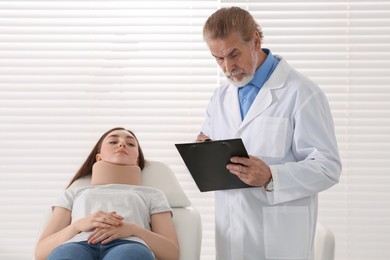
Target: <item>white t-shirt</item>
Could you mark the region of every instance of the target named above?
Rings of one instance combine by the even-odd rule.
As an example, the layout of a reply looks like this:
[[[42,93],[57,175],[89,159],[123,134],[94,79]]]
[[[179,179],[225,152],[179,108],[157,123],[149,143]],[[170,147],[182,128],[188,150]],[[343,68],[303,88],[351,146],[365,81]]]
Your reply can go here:
[[[72,223],[84,217],[95,213],[99,211],[103,211],[110,212],[114,211],[119,215],[124,216],[124,222],[131,222],[147,229],[151,231],[150,222],[150,216],[153,214],[172,211],[165,195],[162,191],[151,187],[117,184],[102,185],[78,187],[72,187],[66,190],[52,207],[60,207],[68,209],[72,212]],[[73,242],[86,241],[92,232],[81,232],[67,242]],[[128,237],[123,239],[140,242],[147,246],[143,240],[137,237]]]

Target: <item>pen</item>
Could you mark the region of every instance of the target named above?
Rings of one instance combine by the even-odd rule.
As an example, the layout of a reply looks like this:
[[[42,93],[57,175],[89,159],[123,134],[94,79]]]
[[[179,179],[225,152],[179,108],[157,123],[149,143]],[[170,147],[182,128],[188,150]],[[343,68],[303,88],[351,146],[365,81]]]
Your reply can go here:
[[[208,138],[207,138],[203,140],[203,142],[207,142],[212,141],[212,139]],[[200,130],[200,134],[203,135],[208,136],[206,135],[201,131]]]

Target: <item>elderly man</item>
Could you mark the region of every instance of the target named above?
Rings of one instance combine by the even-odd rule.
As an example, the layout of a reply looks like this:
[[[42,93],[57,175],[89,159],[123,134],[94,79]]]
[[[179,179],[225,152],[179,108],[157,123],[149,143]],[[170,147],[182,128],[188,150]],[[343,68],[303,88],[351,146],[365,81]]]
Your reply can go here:
[[[212,55],[231,83],[216,89],[207,108],[206,118],[201,131],[196,140],[200,142],[208,138],[217,139],[242,138],[251,158],[235,157],[231,158],[232,164],[227,165],[228,170],[253,188],[249,188],[215,191],[216,215],[216,251],[218,260],[288,259],[313,260],[314,237],[317,219],[318,193],[338,183],[341,170],[341,165],[334,130],[333,120],[326,97],[317,85],[291,67],[284,58],[272,54],[270,50],[262,48],[262,31],[250,13],[237,7],[219,9],[208,18],[204,26],[203,35]]]

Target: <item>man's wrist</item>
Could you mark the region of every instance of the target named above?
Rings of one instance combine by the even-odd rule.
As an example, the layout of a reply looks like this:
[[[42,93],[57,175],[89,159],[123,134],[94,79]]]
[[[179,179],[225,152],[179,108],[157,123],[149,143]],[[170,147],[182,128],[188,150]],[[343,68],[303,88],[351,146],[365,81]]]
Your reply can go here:
[[[266,192],[270,192],[274,190],[273,180],[272,175],[270,179],[264,186],[264,188]]]

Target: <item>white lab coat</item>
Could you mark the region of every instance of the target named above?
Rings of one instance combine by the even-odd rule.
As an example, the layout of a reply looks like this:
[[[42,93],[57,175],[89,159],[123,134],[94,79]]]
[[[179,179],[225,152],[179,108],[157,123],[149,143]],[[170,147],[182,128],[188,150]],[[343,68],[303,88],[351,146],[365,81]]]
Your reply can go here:
[[[317,85],[289,66],[283,58],[276,56],[280,61],[271,76],[261,89],[243,121],[241,120],[237,87],[230,85],[220,87],[215,90],[207,109],[207,115],[201,131],[214,140],[237,138],[242,138],[248,153],[263,160],[270,166],[274,184],[274,192],[267,192],[261,187],[220,191],[215,192],[216,236],[217,260],[294,259],[313,259],[313,246],[317,217],[318,193],[338,183],[341,170],[341,166],[331,113],[326,97]]]

